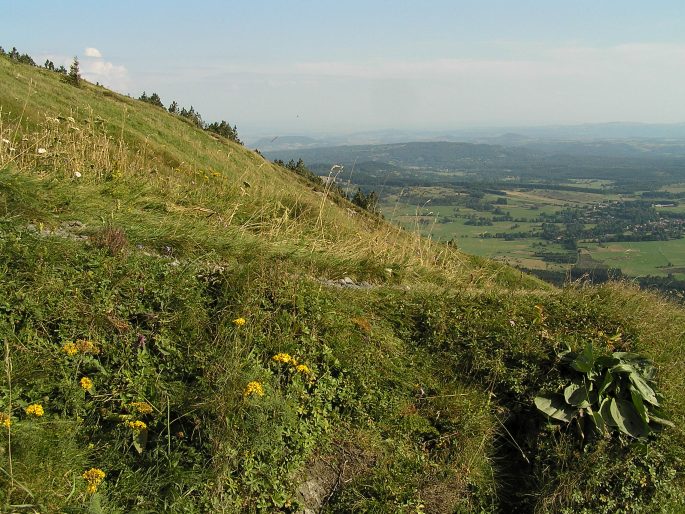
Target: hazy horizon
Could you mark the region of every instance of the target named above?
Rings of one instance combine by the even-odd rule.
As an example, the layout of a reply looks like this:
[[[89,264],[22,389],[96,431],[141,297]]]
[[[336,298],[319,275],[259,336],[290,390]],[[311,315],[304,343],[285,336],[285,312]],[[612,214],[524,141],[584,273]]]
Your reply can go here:
[[[685,102],[681,101],[685,80],[685,6],[680,2],[576,2],[571,5],[537,1],[450,2],[445,0],[421,3],[375,1],[327,2],[204,2],[191,8],[179,1],[135,3],[95,4],[78,1],[63,3],[48,2],[14,3],[3,8],[7,22],[0,45],[29,53],[40,65],[48,58],[65,66],[78,54],[84,77],[136,97],[144,91],[158,93],[167,106],[173,99],[188,107],[192,105],[209,121],[225,119],[246,133],[283,134],[347,133],[389,129],[431,131],[492,127],[570,125],[617,122],[650,123],[685,123]]]

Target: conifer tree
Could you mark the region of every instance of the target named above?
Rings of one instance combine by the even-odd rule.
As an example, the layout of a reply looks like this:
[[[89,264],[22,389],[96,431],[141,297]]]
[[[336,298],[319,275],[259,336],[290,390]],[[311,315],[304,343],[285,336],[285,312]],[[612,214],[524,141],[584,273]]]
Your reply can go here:
[[[174,114],[179,114],[179,108],[177,103],[174,99],[170,105],[168,109],[168,112]]]
[[[159,95],[157,93],[153,92],[151,96],[149,97],[148,102],[154,105],[159,107],[164,108],[164,106]]]
[[[36,65],[35,61],[33,60],[31,56],[25,53],[26,54],[21,54],[18,58],[18,62],[25,64],[28,64],[34,66]]]
[[[80,87],[81,83],[80,66],[79,62],[78,57],[75,56],[73,61],[70,67],[69,72],[67,77],[67,81],[71,84],[77,87]]]

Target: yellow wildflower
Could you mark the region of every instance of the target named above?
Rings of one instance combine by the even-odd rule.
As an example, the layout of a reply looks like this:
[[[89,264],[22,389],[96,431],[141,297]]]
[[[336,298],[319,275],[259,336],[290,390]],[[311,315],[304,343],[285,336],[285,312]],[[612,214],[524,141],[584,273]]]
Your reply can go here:
[[[89,391],[93,388],[93,384],[92,380],[87,377],[83,377],[80,381],[80,385],[84,390]]]
[[[127,421],[126,424],[127,426],[136,432],[147,430],[147,424],[142,421],[137,420],[135,421]]]
[[[83,473],[82,476],[87,482],[87,493],[91,494],[95,493],[98,487],[105,478],[105,473],[101,469],[95,468],[91,468]]]
[[[304,374],[309,375],[311,374],[311,370],[310,369],[307,365],[303,364],[301,364],[296,366],[296,371]]]
[[[80,339],[76,341],[76,346],[79,351],[86,353],[99,354],[100,351],[96,344],[88,340]]]
[[[76,345],[72,342],[66,342],[62,347],[63,350],[67,355],[72,356],[78,353],[78,349]]]
[[[4,413],[0,413],[0,424],[4,426],[5,428],[9,429],[11,425],[11,420],[10,416]]]
[[[278,353],[272,357],[272,360],[286,364],[290,364],[297,365],[297,362],[290,354],[286,353]]]
[[[233,324],[239,327],[243,326],[246,322],[245,318],[241,317],[238,318],[233,320]]]
[[[32,404],[25,408],[25,410],[26,414],[31,416],[40,417],[44,415],[44,410],[41,404]]]
[[[129,407],[133,411],[143,415],[151,414],[153,411],[153,407],[149,403],[145,402],[132,402]]]
[[[248,383],[244,392],[244,397],[246,398],[253,395],[264,396],[264,391],[263,387],[258,381],[252,381]]]

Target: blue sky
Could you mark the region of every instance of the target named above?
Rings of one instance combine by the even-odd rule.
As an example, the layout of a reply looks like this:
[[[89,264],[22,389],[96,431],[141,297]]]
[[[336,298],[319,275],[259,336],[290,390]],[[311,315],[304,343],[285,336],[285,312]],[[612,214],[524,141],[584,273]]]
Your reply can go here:
[[[524,1],[291,1],[204,1],[193,5],[186,1],[5,1],[0,2],[3,20],[0,46],[15,46],[41,62],[48,57],[61,64],[78,54],[86,77],[137,97],[144,90],[158,92],[167,105],[173,99],[186,106],[193,105],[208,120],[225,119],[252,133],[313,133],[395,128],[432,129],[492,126],[624,121],[685,122],[685,1]]]

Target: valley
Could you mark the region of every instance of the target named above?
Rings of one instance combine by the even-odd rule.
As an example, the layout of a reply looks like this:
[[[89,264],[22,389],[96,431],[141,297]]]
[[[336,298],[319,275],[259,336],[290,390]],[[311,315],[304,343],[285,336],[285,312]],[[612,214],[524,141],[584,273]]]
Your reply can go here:
[[[384,217],[408,230],[454,246],[468,253],[500,260],[556,284],[583,277],[599,282],[612,278],[626,278],[667,291],[685,289],[685,160],[681,144],[675,140],[639,140],[625,141],[557,141],[531,140],[524,146],[508,147],[482,144],[441,142],[337,147],[296,151],[313,171],[324,176],[333,164],[344,166],[333,179],[345,190],[375,191],[379,197],[377,209]],[[275,152],[281,158],[296,154],[291,152]]]

